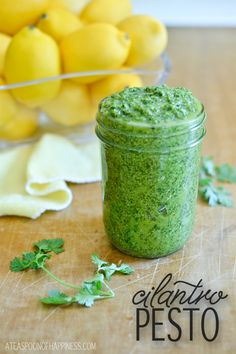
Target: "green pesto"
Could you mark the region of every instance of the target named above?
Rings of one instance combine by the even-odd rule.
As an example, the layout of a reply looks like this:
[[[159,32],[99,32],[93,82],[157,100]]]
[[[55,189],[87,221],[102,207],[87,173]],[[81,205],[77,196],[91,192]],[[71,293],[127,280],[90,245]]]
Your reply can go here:
[[[144,123],[150,126],[163,124],[180,122],[184,120],[191,120],[201,109],[201,104],[192,94],[188,89],[182,88],[172,88],[165,85],[140,88],[127,88],[104,99],[100,105],[100,111],[103,115],[103,119],[107,121],[109,126],[111,123],[111,118],[115,119],[115,124],[121,123],[126,124]]]
[[[103,181],[103,215],[106,232],[111,241],[118,249],[133,256],[151,258],[164,256],[177,250],[182,247],[191,233],[194,221],[197,193],[200,156],[200,142],[204,134],[204,121],[205,115],[201,104],[192,94],[189,90],[182,88],[171,88],[164,85],[156,87],[136,88],[128,88],[105,99],[101,102],[97,118],[98,125],[96,131],[101,141]]]

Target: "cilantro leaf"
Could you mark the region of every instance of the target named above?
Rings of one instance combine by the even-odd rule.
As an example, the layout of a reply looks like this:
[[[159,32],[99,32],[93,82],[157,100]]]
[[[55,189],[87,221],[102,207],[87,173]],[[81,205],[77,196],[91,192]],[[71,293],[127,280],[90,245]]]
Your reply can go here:
[[[232,207],[233,203],[230,192],[226,190],[223,186],[217,186],[215,182],[223,182],[236,183],[236,169],[228,164],[224,164],[220,166],[215,166],[214,162],[212,157],[203,157],[202,160],[199,178],[199,193],[200,197],[204,200],[211,206],[221,205],[227,207]]]
[[[52,290],[48,292],[48,297],[40,298],[40,301],[45,304],[58,305],[70,304],[76,301],[74,297],[69,296],[57,290]]]
[[[133,268],[130,266],[124,263],[123,263],[118,267],[117,266],[116,271],[123,274],[128,275],[133,273],[134,272],[134,268]]]
[[[207,157],[203,157],[202,160],[202,169],[206,175],[211,176],[211,177],[215,176],[215,166],[213,160],[213,158],[208,156]]]
[[[104,281],[104,276],[101,274],[97,274],[96,277],[89,280],[85,280],[78,294],[75,295],[75,298],[79,304],[83,305],[87,307],[91,307],[94,303],[95,300],[109,298],[114,297],[114,293],[113,292]],[[105,291],[101,289],[105,286],[108,290],[107,292],[107,290]]]
[[[28,263],[25,263],[24,260],[19,257],[15,257],[10,263],[10,270],[14,272],[19,272],[24,270],[28,268]]]
[[[40,255],[34,252],[25,252],[22,254],[22,258],[18,257],[15,257],[10,263],[10,270],[14,272],[17,272],[22,271],[28,269],[38,269],[44,264],[46,259],[50,258],[50,255],[44,255],[46,254]]]
[[[220,166],[217,166],[216,169],[216,176],[218,181],[223,182],[236,183],[236,168],[230,165],[225,163]]]
[[[228,192],[225,188],[221,186],[217,187],[210,183],[206,185],[199,188],[199,192],[201,197],[211,206],[221,205],[227,207],[232,207],[233,203],[230,192]]]
[[[92,293],[95,291],[96,292],[101,290],[103,286],[104,282],[104,276],[101,274],[97,274],[94,278],[85,280],[83,283],[83,289],[85,289]]]
[[[99,258],[99,256],[95,254],[92,254],[91,258],[93,263],[99,267],[97,268],[99,268],[105,265],[108,265],[109,263]]]
[[[35,248],[42,252],[46,253],[51,252],[55,252],[53,253],[58,254],[64,251],[63,244],[64,246],[64,240],[60,238],[55,238],[53,239],[44,239],[34,244]]]
[[[134,271],[134,269],[130,266],[124,263],[123,263],[119,266],[118,266],[113,263],[109,266],[106,266],[101,268],[100,271],[101,269],[104,273],[107,280],[110,280],[112,275],[116,272],[121,273],[125,275],[128,275],[133,273]]]
[[[98,299],[103,298],[99,295],[90,294],[87,290],[83,289],[81,289],[81,291],[77,294],[75,295],[76,301],[79,303],[77,304],[83,305],[87,307],[90,307],[94,305],[94,301]]]
[[[105,279],[110,280],[112,275],[116,272],[120,272],[120,273],[128,275],[134,272],[134,269],[128,265],[124,263],[123,263],[119,266],[113,263],[109,265],[109,263],[101,259],[100,259],[98,255],[93,254],[92,256],[92,260],[95,265],[97,265],[97,273],[104,273],[105,277]]]
[[[212,179],[208,177],[203,177],[205,178],[200,178],[199,181],[199,187],[207,186],[211,184],[212,183]]]
[[[226,207],[233,207],[233,201],[231,197],[231,193],[222,186],[218,186],[220,187],[216,187],[216,188],[218,192],[218,204],[222,205]]]
[[[102,267],[99,271],[100,271],[104,272],[105,278],[105,279],[110,280],[112,275],[115,273],[117,268],[115,264],[112,263],[111,265]]]
[[[22,271],[28,269],[34,269],[36,270],[44,267],[45,263],[47,259],[51,258],[51,254],[49,254],[49,252],[53,252],[57,254],[63,251],[64,251],[62,247],[64,243],[65,242],[61,239],[54,239],[50,240],[43,240],[38,242],[33,245],[37,249],[33,252],[23,252],[22,256],[20,257],[15,257],[10,263],[10,270],[16,272]]]

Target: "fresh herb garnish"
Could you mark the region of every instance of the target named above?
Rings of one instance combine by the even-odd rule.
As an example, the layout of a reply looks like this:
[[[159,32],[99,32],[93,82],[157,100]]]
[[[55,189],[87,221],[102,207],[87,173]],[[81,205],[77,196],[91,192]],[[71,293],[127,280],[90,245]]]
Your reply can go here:
[[[64,240],[55,238],[56,239],[43,240],[38,242],[34,244],[34,252],[24,252],[21,257],[15,257],[10,263],[10,270],[14,272],[18,272],[23,271],[29,269],[39,270],[40,269],[47,273],[49,276],[64,286],[67,287],[78,289],[78,286],[66,282],[58,277],[49,270],[46,266],[46,260],[51,258],[50,252],[53,252],[57,254],[62,252],[65,250],[61,247],[64,245]]]
[[[216,166],[213,161],[213,157],[203,157],[202,160],[200,173],[199,184],[199,194],[201,198],[205,201],[211,206],[221,205],[227,207],[233,207],[233,201],[230,192],[223,186],[217,184],[217,182],[221,182],[236,183],[236,168],[235,168],[228,164],[224,164],[220,166]]]
[[[21,257],[15,257],[10,263],[10,269],[14,272],[18,272],[30,269],[38,270],[40,269],[47,273],[52,278],[65,287],[69,288],[73,288],[77,290],[76,294],[72,296],[69,296],[63,292],[56,290],[50,290],[47,297],[40,298],[40,301],[45,304],[58,305],[69,305],[73,303],[77,303],[89,307],[93,306],[95,300],[110,298],[114,297],[114,292],[105,281],[104,279],[110,280],[111,276],[116,272],[119,272],[123,274],[130,274],[134,272],[133,268],[123,263],[118,266],[113,263],[109,265],[109,263],[101,259],[96,254],[92,255],[92,262],[97,266],[94,278],[85,280],[81,286],[75,285],[67,282],[59,278],[48,269],[46,265],[46,261],[51,258],[51,253],[59,254],[64,251],[64,240],[59,238],[55,239],[44,239],[34,244],[34,252],[24,252]]]
[[[220,166],[216,166],[216,172],[217,180],[221,182],[236,183],[236,168],[228,164],[223,164]]]
[[[78,303],[87,307],[91,307],[94,303],[94,300],[114,297],[114,293],[104,280],[104,275],[100,274],[94,277],[94,278],[89,280],[85,280],[82,287],[79,292],[75,297]],[[103,288],[107,289],[108,290],[103,290]]]
[[[213,207],[217,205],[221,205],[227,207],[232,207],[233,203],[230,192],[226,190],[223,186],[215,186],[211,183],[208,183],[210,184],[201,187],[200,185],[199,189],[199,193],[202,198],[206,201],[207,201],[209,205]]]
[[[46,253],[49,252],[53,252],[56,254],[58,254],[64,251],[64,247],[63,249],[64,244],[64,240],[60,238],[56,238],[54,239],[44,239],[34,244],[35,248],[36,248],[42,252]]]
[[[201,173],[203,173],[207,176],[213,177],[214,175],[215,177],[215,166],[212,157],[206,156],[208,157],[202,157]]]
[[[87,307],[91,307],[94,303],[95,300],[109,298],[114,297],[114,292],[110,288],[104,281],[104,276],[101,274],[90,280],[84,280],[83,284],[78,293],[73,296],[69,296],[56,290],[48,292],[48,297],[41,298],[40,301],[45,304],[58,305],[64,305],[68,304],[77,303],[83,305]],[[103,290],[105,288],[108,290]]]
[[[70,304],[74,302],[74,297],[69,296],[57,290],[52,290],[48,292],[48,297],[40,298],[40,301],[45,304],[57,305],[61,305]]]
[[[102,260],[95,254],[93,254],[91,258],[92,258],[92,262],[97,266],[97,273],[103,273],[105,277],[105,279],[110,280],[112,275],[116,272],[117,272],[128,275],[133,273],[134,271],[134,269],[128,265],[124,263],[121,263],[118,267],[116,264],[112,263],[109,265],[109,263]]]
[[[16,257],[11,261],[10,265],[10,269],[14,272],[19,272],[28,269],[38,269],[42,266],[41,265],[45,263],[45,260],[49,258],[51,256],[46,254],[40,255],[38,255],[33,252],[23,252],[21,259],[20,257]]]
[[[64,251],[62,247],[64,244],[64,240],[60,238],[53,239],[43,240],[34,244],[34,252],[24,252],[21,258],[17,257],[12,260],[10,264],[10,269],[15,272],[17,272],[28,269],[43,269],[47,259],[51,258],[50,252],[53,252],[57,254]]]

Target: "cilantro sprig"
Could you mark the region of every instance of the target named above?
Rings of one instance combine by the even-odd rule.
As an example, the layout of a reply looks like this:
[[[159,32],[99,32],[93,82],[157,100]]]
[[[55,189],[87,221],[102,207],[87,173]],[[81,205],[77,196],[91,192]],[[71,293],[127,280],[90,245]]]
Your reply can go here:
[[[40,298],[40,301],[45,304],[52,305],[69,305],[75,303],[89,307],[93,306],[95,300],[106,299],[114,297],[115,295],[113,291],[106,282],[105,279],[110,280],[112,275],[116,272],[124,274],[130,274],[134,272],[134,269],[128,265],[124,263],[117,265],[113,263],[109,264],[109,263],[99,258],[99,256],[94,254],[92,256],[92,261],[96,266],[95,276],[91,279],[85,279],[81,286],[69,283],[59,278],[48,269],[46,261],[50,259],[53,253],[58,254],[64,251],[64,240],[59,238],[53,239],[44,239],[34,244],[34,250],[29,252],[23,252],[22,257],[15,257],[10,263],[10,271],[17,272],[24,271],[28,269],[39,270],[41,269],[56,281],[65,287],[76,289],[76,294],[70,296],[58,290],[50,290],[47,296]]]
[[[83,305],[87,307],[91,307],[94,303],[95,300],[110,298],[114,297],[114,292],[110,288],[104,281],[104,277],[101,273],[92,279],[85,280],[80,288],[78,293],[73,296],[69,296],[64,293],[60,292],[57,290],[53,290],[48,292],[48,296],[40,299],[41,302],[45,304],[58,305],[66,305],[76,303]],[[104,287],[107,289],[105,291]]]
[[[67,282],[61,279],[54,274],[48,269],[46,265],[46,261],[51,258],[52,253],[58,254],[64,251],[63,247],[64,243],[64,240],[60,238],[53,239],[45,239],[38,242],[34,244],[34,252],[23,252],[22,257],[15,257],[10,263],[10,270],[14,272],[18,272],[23,271],[29,269],[39,270],[40,269],[46,273],[52,278],[62,285],[66,287],[78,289],[78,286]]]
[[[236,183],[236,168],[228,164],[223,164],[219,166],[215,165],[212,157],[202,157],[201,167],[199,181],[199,196],[211,206],[214,207],[217,205],[221,205],[227,207],[233,207],[233,202],[231,194],[224,186],[218,184],[218,182]]]

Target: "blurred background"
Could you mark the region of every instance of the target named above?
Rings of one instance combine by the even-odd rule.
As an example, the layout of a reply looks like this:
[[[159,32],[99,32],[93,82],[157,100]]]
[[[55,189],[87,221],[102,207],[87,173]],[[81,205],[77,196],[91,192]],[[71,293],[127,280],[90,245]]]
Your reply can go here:
[[[207,86],[206,75],[218,78],[215,87],[221,87],[220,79],[225,78],[228,68],[234,71],[235,56],[236,0],[104,0],[23,0],[16,2],[0,0],[0,148],[13,146],[26,141],[31,142],[36,140],[45,133],[50,132],[63,135],[77,142],[84,142],[95,136],[94,131],[95,119],[99,103],[103,98],[121,90],[125,87],[155,85],[165,83],[189,87],[201,100],[206,100],[206,94],[202,88]],[[123,42],[118,40],[118,31],[123,37]],[[200,82],[199,91],[194,82]],[[44,79],[34,84],[30,81]],[[51,82],[50,77],[58,78]]]
[[[150,0],[146,1],[140,0],[133,0],[134,8],[134,13],[144,13],[155,16],[162,21],[168,26],[213,26],[236,27],[236,0],[200,0],[196,1],[192,0],[168,0],[162,1]]]

